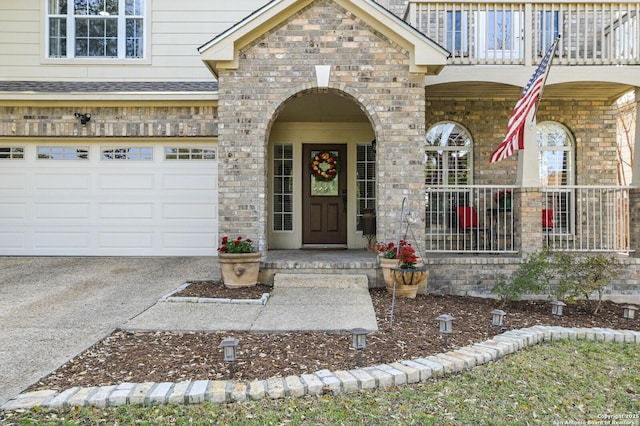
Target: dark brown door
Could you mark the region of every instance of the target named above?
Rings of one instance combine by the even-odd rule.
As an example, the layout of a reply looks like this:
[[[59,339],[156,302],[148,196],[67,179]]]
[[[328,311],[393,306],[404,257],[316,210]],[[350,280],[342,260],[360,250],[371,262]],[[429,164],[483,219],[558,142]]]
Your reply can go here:
[[[347,203],[346,144],[304,144],[303,152],[303,245],[346,246],[347,240],[346,230],[347,226]],[[319,161],[312,171],[311,167],[316,156]],[[325,171],[326,176],[317,176]],[[333,161],[337,159],[337,164]]]

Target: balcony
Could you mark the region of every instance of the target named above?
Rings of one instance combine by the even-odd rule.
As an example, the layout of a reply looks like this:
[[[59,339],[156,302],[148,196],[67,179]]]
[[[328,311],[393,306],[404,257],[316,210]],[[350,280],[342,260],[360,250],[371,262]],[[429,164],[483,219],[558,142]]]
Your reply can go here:
[[[562,35],[554,60],[555,65],[596,65],[619,66],[640,64],[640,3],[602,2],[571,3],[562,1],[554,2],[494,3],[475,1],[452,2],[448,3],[417,1],[410,1],[405,18],[413,26],[451,52],[450,65],[537,65],[547,49],[558,34]]]
[[[591,252],[629,253],[629,188],[601,186],[565,186],[540,188],[540,202],[533,205],[528,201],[524,207],[518,201],[520,189],[514,186],[469,185],[465,186],[427,188],[426,192],[425,213],[425,252],[448,252],[460,254],[513,254],[519,252],[522,238],[539,238],[543,245],[549,246],[553,250]]]

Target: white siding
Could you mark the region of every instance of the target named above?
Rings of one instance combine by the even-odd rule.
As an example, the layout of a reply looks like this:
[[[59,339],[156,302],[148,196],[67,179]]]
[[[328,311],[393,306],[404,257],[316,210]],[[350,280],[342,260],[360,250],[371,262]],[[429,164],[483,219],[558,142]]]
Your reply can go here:
[[[201,81],[213,78],[200,59],[197,48],[265,4],[268,0],[244,0],[233,2],[225,0],[147,0],[147,7],[153,7],[148,11],[146,25],[151,25],[150,42],[146,60],[142,62],[109,60],[51,60],[45,57],[45,0],[0,0],[0,76],[6,80],[70,80],[75,81],[108,80],[151,81],[174,80],[188,80]]]

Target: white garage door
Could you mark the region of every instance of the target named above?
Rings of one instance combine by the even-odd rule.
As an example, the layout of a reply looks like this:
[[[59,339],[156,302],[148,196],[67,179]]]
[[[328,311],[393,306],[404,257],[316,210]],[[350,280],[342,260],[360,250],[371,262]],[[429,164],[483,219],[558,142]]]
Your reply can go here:
[[[41,144],[0,145],[0,255],[71,255],[162,256],[166,255],[213,256],[217,252],[217,175],[216,144],[186,146],[182,144],[120,143]]]

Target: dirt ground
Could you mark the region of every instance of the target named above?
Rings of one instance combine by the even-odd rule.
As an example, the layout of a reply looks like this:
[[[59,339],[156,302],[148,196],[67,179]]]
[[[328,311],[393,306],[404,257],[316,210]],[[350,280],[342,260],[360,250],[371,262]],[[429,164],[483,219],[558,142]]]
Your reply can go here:
[[[123,382],[174,382],[186,380],[217,380],[229,378],[230,370],[218,346],[225,337],[232,336],[239,339],[238,358],[234,365],[234,379],[244,380],[265,379],[276,376],[298,375],[323,370],[348,370],[358,367],[356,353],[351,347],[351,334],[296,332],[277,334],[261,334],[245,332],[187,333],[155,332],[126,332],[118,330],[108,337],[33,385],[29,390],[46,389],[62,390],[75,386],[100,386],[117,384]],[[501,306],[497,300],[451,296],[418,295],[416,299],[397,298],[395,302],[393,328],[390,327],[391,295],[383,289],[371,289],[371,295],[380,330],[368,336],[366,348],[361,352],[361,366],[372,365],[422,357],[486,340],[501,331],[491,323],[491,311],[499,307],[507,313],[504,324],[509,330],[537,325],[557,325],[571,327],[596,327],[640,330],[640,319],[629,321],[622,318],[622,305],[605,302],[597,316],[590,315],[584,303],[571,304],[565,308],[565,316],[554,318],[548,301],[520,301]],[[179,295],[188,296],[234,298],[257,298],[272,288],[260,285],[243,289],[227,289],[217,282],[198,282],[192,284]],[[436,318],[443,313],[455,317],[452,333],[446,343],[439,331]]]

